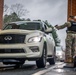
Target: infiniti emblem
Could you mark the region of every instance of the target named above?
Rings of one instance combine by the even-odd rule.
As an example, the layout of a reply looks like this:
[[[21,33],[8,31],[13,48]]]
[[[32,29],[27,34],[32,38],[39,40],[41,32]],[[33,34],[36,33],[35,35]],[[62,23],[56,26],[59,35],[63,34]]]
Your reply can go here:
[[[12,37],[10,36],[5,36],[4,39],[7,40],[12,40]]]

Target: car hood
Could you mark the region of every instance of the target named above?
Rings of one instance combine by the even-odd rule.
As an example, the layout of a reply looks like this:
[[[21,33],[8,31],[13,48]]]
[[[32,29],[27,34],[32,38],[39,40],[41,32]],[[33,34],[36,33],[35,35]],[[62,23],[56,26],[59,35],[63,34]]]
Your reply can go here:
[[[42,32],[38,30],[27,30],[15,29],[9,29],[7,30],[0,30],[0,34],[27,34],[37,32]]]

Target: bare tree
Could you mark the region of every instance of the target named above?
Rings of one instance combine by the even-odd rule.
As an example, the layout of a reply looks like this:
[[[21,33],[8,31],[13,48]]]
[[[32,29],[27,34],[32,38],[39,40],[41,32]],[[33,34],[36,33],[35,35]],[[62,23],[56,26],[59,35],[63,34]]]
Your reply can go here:
[[[9,9],[11,9],[11,13],[15,12],[19,18],[20,17],[24,16],[30,11],[26,11],[28,10],[23,8],[25,7],[21,4],[15,4],[10,6],[12,7]]]
[[[4,12],[6,12],[7,11],[9,7],[5,4],[4,7]]]

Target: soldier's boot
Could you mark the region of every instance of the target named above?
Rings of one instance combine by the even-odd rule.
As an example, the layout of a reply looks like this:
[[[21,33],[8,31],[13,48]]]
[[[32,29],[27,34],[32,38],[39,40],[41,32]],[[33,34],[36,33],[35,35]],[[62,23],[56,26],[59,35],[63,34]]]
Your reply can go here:
[[[64,65],[68,68],[70,68],[74,67],[73,58],[71,57],[67,57],[65,61],[66,65]]]

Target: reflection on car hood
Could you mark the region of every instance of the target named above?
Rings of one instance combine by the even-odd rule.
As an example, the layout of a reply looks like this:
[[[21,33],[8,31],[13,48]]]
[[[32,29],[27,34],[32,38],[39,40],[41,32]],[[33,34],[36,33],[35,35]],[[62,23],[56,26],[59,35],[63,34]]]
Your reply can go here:
[[[2,30],[1,29],[0,34],[14,34],[12,33],[17,34],[26,34],[36,32],[40,32],[42,31],[34,30],[27,30],[15,29],[10,29],[6,30]]]

